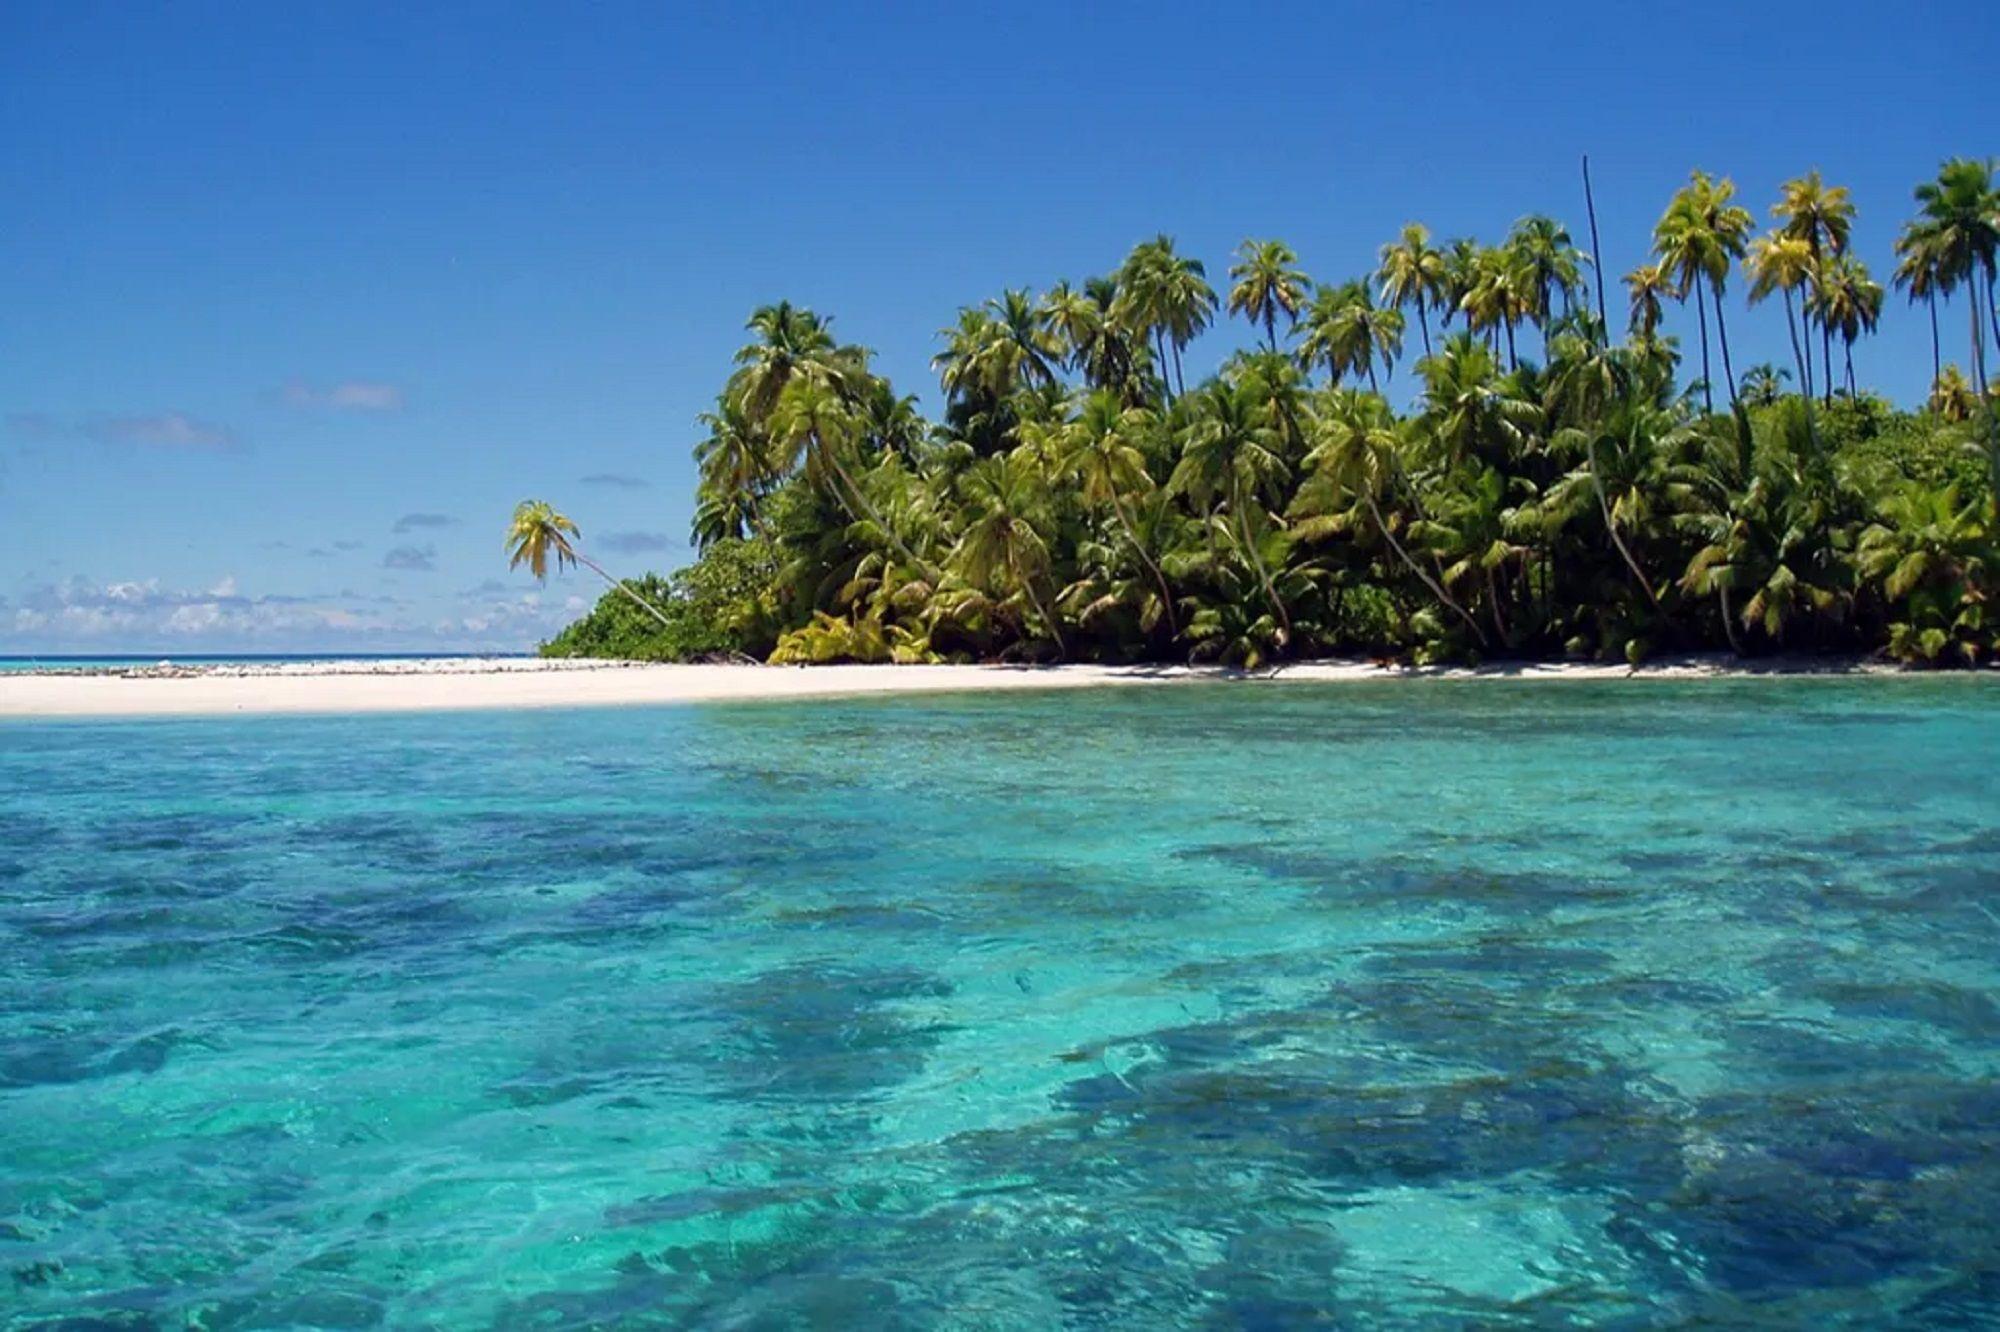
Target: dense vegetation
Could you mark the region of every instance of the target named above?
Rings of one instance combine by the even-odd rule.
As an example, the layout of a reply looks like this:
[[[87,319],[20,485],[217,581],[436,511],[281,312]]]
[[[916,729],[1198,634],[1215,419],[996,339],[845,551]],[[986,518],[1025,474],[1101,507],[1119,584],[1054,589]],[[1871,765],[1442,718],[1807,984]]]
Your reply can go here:
[[[2000,203],[1990,164],[1955,159],[1916,191],[1918,210],[1897,241],[1893,284],[1931,316],[1934,391],[1919,411],[1901,411],[1856,387],[1855,349],[1881,318],[1885,292],[1851,248],[1849,194],[1811,174],[1784,185],[1763,236],[1727,181],[1696,172],[1659,218],[1650,262],[1625,275],[1622,309],[1607,319],[1604,277],[1558,221],[1528,216],[1499,245],[1433,240],[1414,223],[1382,249],[1376,270],[1343,282],[1313,282],[1284,243],[1246,240],[1220,287],[1165,236],[1140,244],[1110,276],[989,299],[940,332],[944,419],[929,422],[814,312],[782,303],[758,310],[698,448],[697,564],[671,578],[617,588],[546,650],[654,658],[743,653],[776,661],[1006,659],[1217,660],[1247,664],[1353,651],[1430,661],[1571,655],[1634,660],[1662,650],[1883,650],[1906,662],[1977,663],[1995,655],[1995,497],[2000,448],[1984,341],[1994,310]],[[1791,364],[1734,367],[1729,310],[1735,294],[1783,305]],[[1225,312],[1248,321],[1257,340],[1205,383],[1186,383],[1183,352]],[[1950,297],[1967,310],[1969,375],[1943,362],[1937,306]],[[1669,303],[1695,305],[1693,347],[1661,331]],[[1413,406],[1399,414],[1387,393],[1405,356],[1415,359]]]

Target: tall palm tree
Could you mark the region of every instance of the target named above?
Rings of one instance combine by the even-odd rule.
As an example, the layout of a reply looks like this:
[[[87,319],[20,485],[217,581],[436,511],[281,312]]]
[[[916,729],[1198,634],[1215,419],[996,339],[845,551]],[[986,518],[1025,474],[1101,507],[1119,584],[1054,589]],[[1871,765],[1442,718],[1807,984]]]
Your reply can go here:
[[[1942,165],[1936,180],[1919,185],[1914,194],[1920,208],[1920,222],[1935,258],[1937,288],[1945,296],[1962,286],[1966,287],[1970,326],[1972,379],[1983,390],[1987,380],[1981,306],[1991,306],[1997,254],[2000,250],[2000,204],[1996,200],[1991,163],[1955,157]],[[1987,285],[1986,300],[1982,302],[1978,282],[1983,275]]]
[[[1588,257],[1574,247],[1570,235],[1560,222],[1544,215],[1530,215],[1517,221],[1507,241],[1507,246],[1530,283],[1535,296],[1531,317],[1543,329],[1555,315],[1554,298],[1560,297],[1562,312],[1566,316],[1573,309],[1575,293],[1582,283],[1582,270],[1589,262]]]
[[[1928,228],[1916,221],[1904,225],[1895,242],[1898,261],[1894,276],[1895,285],[1906,292],[1910,304],[1922,299],[1928,311],[1933,359],[1933,383],[1942,373],[1941,350],[1937,305],[1940,296],[1938,263],[1932,236]]]
[[[1782,294],[1790,340],[1808,410],[1814,393],[1810,352],[1802,343],[1794,305],[1795,295],[1803,294],[1808,305],[1812,300],[1820,269],[1806,241],[1775,231],[1753,241],[1743,264],[1751,279],[1749,301],[1754,307],[1775,291]]]
[[[783,301],[757,308],[745,326],[758,336],[738,351],[735,358],[739,368],[731,380],[729,392],[740,402],[752,423],[762,426],[788,383],[801,376],[844,389],[847,379],[865,369],[866,353],[860,349],[838,347],[830,331],[830,322],[805,309]]]
[[[1850,254],[1843,254],[1823,263],[1818,312],[1822,326],[1838,333],[1843,341],[1847,387],[1850,398],[1856,393],[1852,354],[1853,346],[1863,332],[1873,333],[1877,327],[1884,298],[1883,287],[1872,279],[1865,264]]]
[[[523,500],[514,511],[508,528],[509,568],[526,564],[537,581],[546,581],[552,559],[558,574],[563,567],[581,565],[590,569],[643,608],[664,626],[671,629],[673,624],[666,614],[640,594],[629,582],[615,578],[594,561],[574,547],[581,534],[575,523],[543,500]]]
[[[1417,311],[1425,356],[1432,355],[1427,316],[1428,307],[1441,301],[1444,282],[1444,255],[1429,244],[1430,231],[1421,224],[1413,222],[1404,226],[1398,239],[1382,247],[1377,275],[1382,303],[1389,308],[1398,310],[1413,303]]]
[[[1157,341],[1164,382],[1170,349],[1174,385],[1181,394],[1186,392],[1180,353],[1209,324],[1218,306],[1217,297],[1205,278],[1205,269],[1200,261],[1177,254],[1172,238],[1162,234],[1136,247],[1121,267],[1118,279],[1120,297],[1114,310],[1128,329]]]
[[[1665,299],[1673,295],[1674,289],[1672,279],[1661,265],[1656,263],[1639,266],[1627,274],[1624,280],[1630,294],[1630,329],[1638,338],[1649,340],[1654,336],[1663,317]]]
[[[1782,185],[1780,199],[1772,208],[1772,214],[1779,222],[1780,235],[1805,242],[1816,271],[1847,253],[1855,210],[1847,187],[1825,185],[1817,168]],[[1829,400],[1831,392],[1831,328],[1821,322],[1822,357]],[[1818,312],[1809,308],[1801,313],[1809,318]]]
[[[694,447],[699,478],[694,533],[698,547],[704,548],[718,539],[741,537],[746,529],[760,526],[760,504],[775,480],[768,437],[763,429],[752,421],[742,402],[725,394],[714,412],[702,414],[698,419],[709,434]]]
[[[1699,170],[1691,173],[1690,183],[1677,192],[1655,228],[1655,251],[1663,267],[1674,276],[1677,296],[1695,295],[1702,336],[1705,403],[1713,411],[1712,391],[1706,383],[1709,379],[1706,321],[1699,288],[1704,281],[1710,287],[1716,313],[1718,339],[1731,403],[1737,402],[1722,296],[1731,265],[1745,254],[1753,221],[1748,211],[1732,202],[1736,187],[1728,177],[1717,179]]]
[[[1283,242],[1244,240],[1237,251],[1239,261],[1229,270],[1234,283],[1228,298],[1228,311],[1241,314],[1252,323],[1264,325],[1269,351],[1277,351],[1275,324],[1282,314],[1289,328],[1296,321],[1312,281],[1297,268],[1297,255]]]

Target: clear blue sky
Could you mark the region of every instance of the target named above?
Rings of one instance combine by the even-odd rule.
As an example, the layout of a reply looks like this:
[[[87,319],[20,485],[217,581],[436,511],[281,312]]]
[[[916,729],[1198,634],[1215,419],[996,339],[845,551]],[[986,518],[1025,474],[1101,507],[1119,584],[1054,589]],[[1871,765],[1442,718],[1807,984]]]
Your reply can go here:
[[[965,302],[1108,270],[1135,241],[1165,230],[1220,276],[1244,236],[1284,237],[1319,278],[1358,275],[1404,220],[1492,238],[1529,210],[1561,215],[1587,246],[1576,160],[1591,152],[1609,275],[1641,262],[1651,221],[1692,166],[1731,175],[1761,220],[1779,181],[1814,165],[1854,190],[1857,250],[1884,277],[1912,185],[1948,155],[1995,151],[2000,11],[1985,3],[1552,7],[1538,19],[1504,6],[1076,6],[248,5],[9,2],[0,11],[0,511],[15,540],[0,590],[0,651],[526,648],[599,590],[570,575],[545,590],[504,568],[499,535],[516,499],[543,496],[570,512],[614,569],[666,568],[684,560],[695,414],[710,405],[751,307],[781,297],[813,305],[933,411],[935,333]],[[1863,380],[1905,402],[1922,396],[1929,360],[1927,322],[1892,296],[1883,333],[1858,352]],[[1776,307],[1732,315],[1739,365],[1786,355]],[[1211,369],[1243,334],[1232,327],[1199,343],[1189,371]],[[1947,356],[1965,340],[1956,310],[1946,325]]]

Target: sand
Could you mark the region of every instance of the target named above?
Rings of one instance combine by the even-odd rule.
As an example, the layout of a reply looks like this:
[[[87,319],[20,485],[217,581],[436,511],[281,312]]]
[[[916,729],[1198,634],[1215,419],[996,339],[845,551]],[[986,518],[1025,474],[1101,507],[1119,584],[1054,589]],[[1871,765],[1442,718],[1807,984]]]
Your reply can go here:
[[[1048,689],[1231,680],[1254,684],[1414,679],[1600,680],[1713,678],[1746,675],[1875,673],[1889,668],[1856,662],[1768,660],[1746,665],[1724,658],[1692,658],[1652,664],[1636,671],[1623,666],[1568,663],[1417,669],[1354,661],[1307,662],[1254,673],[1211,667],[1069,665],[1040,667],[978,665],[777,667],[749,665],[667,665],[498,658],[157,668],[111,673],[0,673],[0,717],[114,717],[370,713],[650,705],[979,690]]]

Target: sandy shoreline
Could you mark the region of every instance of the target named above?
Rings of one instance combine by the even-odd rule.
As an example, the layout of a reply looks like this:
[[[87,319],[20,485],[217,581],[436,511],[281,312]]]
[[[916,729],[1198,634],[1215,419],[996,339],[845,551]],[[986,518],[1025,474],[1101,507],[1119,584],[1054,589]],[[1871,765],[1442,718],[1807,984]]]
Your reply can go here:
[[[1725,659],[1693,658],[1649,665],[1637,671],[1622,666],[1572,663],[1516,664],[1479,668],[1398,669],[1361,661],[1308,661],[1254,674],[1212,667],[1074,665],[1033,667],[971,665],[775,667],[744,665],[668,665],[516,659],[453,659],[197,667],[93,673],[0,673],[0,718],[113,717],[356,713],[617,706],[980,690],[1045,689],[1231,680],[1255,683],[1473,679],[1520,680],[1641,680],[1892,673],[1893,668],[1862,662],[1770,660],[1745,665]]]

